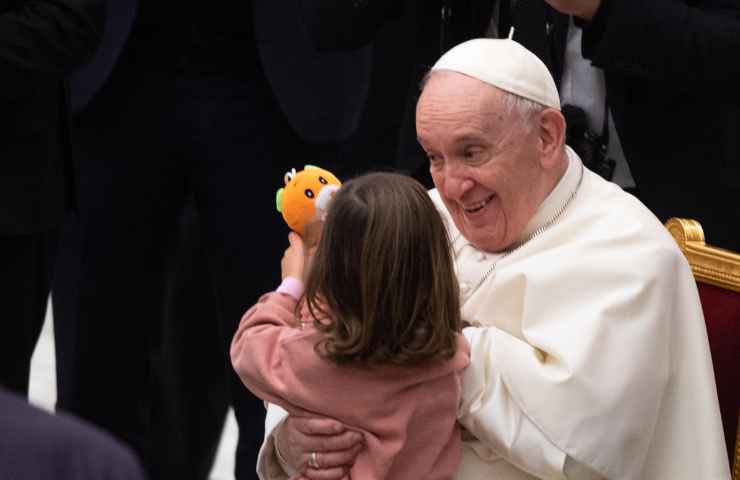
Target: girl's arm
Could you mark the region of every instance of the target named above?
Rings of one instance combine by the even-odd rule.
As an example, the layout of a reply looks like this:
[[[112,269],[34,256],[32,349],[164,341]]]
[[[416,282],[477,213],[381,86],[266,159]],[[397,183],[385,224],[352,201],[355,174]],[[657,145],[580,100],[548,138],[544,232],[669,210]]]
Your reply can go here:
[[[296,326],[298,321],[295,315],[297,303],[302,291],[302,283],[296,279],[287,277],[277,291],[263,295],[258,302],[245,313],[232,341],[230,352],[232,364],[247,388],[262,399],[289,408],[289,395],[292,390],[290,378],[291,364],[298,359],[285,357],[282,353],[281,345],[283,341],[300,333]]]
[[[297,304],[303,293],[304,287],[302,281],[306,260],[306,251],[301,237],[294,232],[290,232],[288,238],[290,246],[285,251],[281,263],[283,281],[276,291],[262,296],[256,305],[249,309],[243,317],[232,342],[230,353],[233,367],[249,390],[262,399],[279,405],[291,411],[290,394],[302,390],[300,381],[293,376],[294,370],[290,365],[298,365],[311,359],[312,349],[297,349],[286,355],[282,345],[285,340],[301,333],[296,328],[298,321],[295,314]]]

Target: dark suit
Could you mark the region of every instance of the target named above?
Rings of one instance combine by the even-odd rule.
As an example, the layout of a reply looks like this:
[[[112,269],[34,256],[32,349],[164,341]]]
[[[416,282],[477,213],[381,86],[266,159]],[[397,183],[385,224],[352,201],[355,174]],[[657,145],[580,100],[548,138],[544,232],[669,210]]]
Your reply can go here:
[[[88,59],[99,42],[102,19],[101,1],[94,0],[30,1],[24,0],[1,0],[0,5],[0,125],[0,250],[0,296],[3,306],[3,320],[0,324],[0,383],[20,392],[26,393],[31,353],[35,345],[44,316],[58,227],[64,213],[72,204],[71,161],[69,145],[67,99],[64,77],[76,66]]]
[[[28,404],[24,398],[0,389],[0,478],[16,480],[143,480],[144,476],[141,468],[131,451],[106,434],[72,417],[61,414],[53,415]]]
[[[109,430],[133,446],[155,478],[202,478],[204,473],[191,470],[179,460],[162,454],[162,448],[177,449],[178,439],[155,430],[168,413],[157,400],[163,356],[170,352],[162,322],[198,321],[221,332],[219,363],[228,369],[231,396],[240,430],[236,467],[237,478],[255,478],[256,453],[263,436],[264,406],[245,389],[228,364],[228,346],[240,318],[248,306],[278,283],[287,230],[274,205],[274,195],[288,169],[310,163],[333,167],[334,152],[324,146],[351,135],[364,102],[368,50],[317,56],[302,39],[296,12],[270,1],[223,0],[207,6],[184,4],[175,19],[165,2],[142,2],[126,45],[105,84],[73,121],[79,158],[79,256],[67,273],[80,286],[55,319],[65,327],[65,341],[58,348],[59,405]],[[193,197],[209,267],[195,279],[204,297],[215,295],[215,311],[204,310],[200,318],[173,318],[171,306],[165,302],[170,285],[171,252],[179,243],[180,219],[185,205]],[[208,353],[198,349],[188,352],[193,361]]]
[[[733,0],[694,0],[690,1],[654,0],[647,2],[636,0],[605,0],[593,20],[584,26],[583,55],[605,71],[609,100],[625,154],[638,187],[638,196],[662,221],[671,216],[691,217],[701,221],[709,242],[727,248],[740,249],[740,108],[740,24],[740,2]]]
[[[358,131],[342,148],[361,165],[373,167],[391,165],[400,170],[409,172],[429,187],[431,183],[426,166],[426,157],[416,141],[414,116],[420,81],[442,52],[460,42],[480,35],[484,32],[490,17],[494,0],[441,0],[429,1],[407,0],[398,1],[384,0],[354,1],[328,0],[302,0],[311,41],[317,49],[324,51],[351,51],[366,45],[372,44],[372,62],[369,98]],[[448,14],[443,22],[442,17],[443,8]]]

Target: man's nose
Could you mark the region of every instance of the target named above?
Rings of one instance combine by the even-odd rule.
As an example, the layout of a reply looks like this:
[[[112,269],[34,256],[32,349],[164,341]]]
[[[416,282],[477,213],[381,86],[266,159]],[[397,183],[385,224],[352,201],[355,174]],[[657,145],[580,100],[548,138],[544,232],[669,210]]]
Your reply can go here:
[[[452,198],[460,198],[466,194],[473,187],[474,183],[460,168],[451,167],[446,169],[444,182],[445,186],[445,196]]]

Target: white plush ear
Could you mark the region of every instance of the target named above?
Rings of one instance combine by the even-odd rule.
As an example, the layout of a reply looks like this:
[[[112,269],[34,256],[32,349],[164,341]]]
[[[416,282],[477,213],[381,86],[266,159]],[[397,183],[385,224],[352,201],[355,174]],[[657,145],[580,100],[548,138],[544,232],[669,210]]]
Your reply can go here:
[[[286,185],[296,176],[296,172],[295,168],[293,168],[290,171],[286,172],[286,173],[284,177],[284,182]]]
[[[335,194],[339,189],[339,187],[335,185],[325,185],[319,192],[314,203],[316,210],[316,217],[322,221],[326,221],[329,205]]]

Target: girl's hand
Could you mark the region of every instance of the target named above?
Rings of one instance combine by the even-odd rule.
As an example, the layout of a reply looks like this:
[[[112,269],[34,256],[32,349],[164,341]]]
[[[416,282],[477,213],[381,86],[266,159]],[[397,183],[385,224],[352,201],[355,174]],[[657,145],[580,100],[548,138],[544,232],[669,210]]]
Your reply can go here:
[[[313,253],[318,245],[323,231],[324,222],[320,220],[316,220],[306,225],[304,234],[302,238],[305,246],[309,252],[309,256]]]
[[[299,235],[294,232],[290,232],[288,238],[290,245],[285,251],[281,262],[282,278],[284,279],[290,276],[302,280],[304,273],[307,258],[306,251],[303,241]]]

